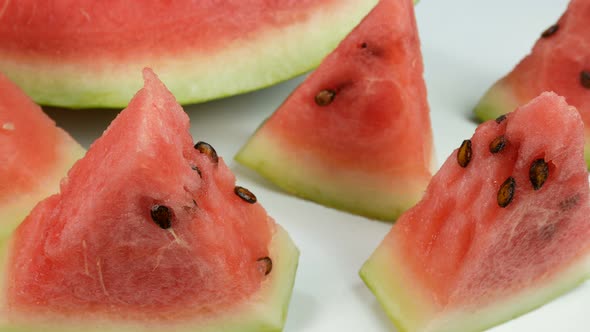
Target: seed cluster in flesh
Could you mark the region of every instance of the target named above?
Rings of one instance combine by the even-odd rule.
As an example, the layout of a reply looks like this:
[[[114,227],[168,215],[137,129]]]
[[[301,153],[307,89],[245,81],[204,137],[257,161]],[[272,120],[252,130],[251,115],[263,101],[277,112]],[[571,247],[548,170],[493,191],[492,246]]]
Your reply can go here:
[[[174,215],[172,208],[164,205],[154,204],[149,211],[153,222],[163,229],[167,229],[171,228]],[[193,147],[198,151],[208,156],[211,162],[217,164],[219,160],[215,149],[208,143],[200,141]],[[249,190],[243,187],[237,186],[233,189],[235,194],[244,201],[250,204],[255,204],[257,200],[256,196]],[[264,257],[258,259],[256,262],[260,270],[264,275],[268,275],[272,270],[272,261],[270,257]],[[202,178],[202,173],[198,166],[190,166],[193,170],[197,171],[198,175]],[[197,202],[193,199],[192,201],[194,206],[198,206]]]
[[[549,176],[549,168],[548,164],[543,158],[532,161],[529,171],[529,177],[533,190],[539,191]],[[497,205],[503,208],[507,207],[513,200],[516,190],[516,180],[510,175],[500,186],[497,193]],[[457,151],[457,161],[460,167],[465,168],[468,166],[473,156],[471,140],[464,140]],[[489,144],[489,151],[493,154],[497,154],[504,150],[508,143],[507,139],[503,134],[493,139]],[[502,115],[494,121],[499,124],[506,120],[506,115]]]

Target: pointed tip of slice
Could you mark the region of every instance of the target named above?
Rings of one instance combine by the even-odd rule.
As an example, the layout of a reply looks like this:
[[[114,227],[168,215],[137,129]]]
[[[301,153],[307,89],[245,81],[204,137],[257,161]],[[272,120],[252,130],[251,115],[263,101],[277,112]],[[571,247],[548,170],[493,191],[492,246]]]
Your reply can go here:
[[[155,73],[153,69],[149,67],[142,68],[142,75],[144,83],[143,89],[151,92],[155,90],[161,92],[166,91],[170,96],[176,100],[174,96],[170,91],[167,86],[163,83],[159,76]]]
[[[172,93],[155,72],[150,67],[145,67],[142,71],[144,83],[143,87],[137,92],[128,105],[121,113],[121,115],[128,113],[135,113],[131,116],[138,118],[135,121],[143,123],[146,118],[161,119],[170,117],[170,119],[163,121],[158,121],[158,125],[163,126],[164,124],[169,127],[180,128],[190,128],[189,119],[187,115]],[[153,117],[146,114],[154,113]]]

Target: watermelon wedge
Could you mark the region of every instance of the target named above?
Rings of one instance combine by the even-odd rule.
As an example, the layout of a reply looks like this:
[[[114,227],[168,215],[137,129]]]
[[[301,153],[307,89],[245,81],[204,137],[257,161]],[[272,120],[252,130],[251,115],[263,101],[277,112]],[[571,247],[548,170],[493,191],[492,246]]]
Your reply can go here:
[[[256,132],[236,156],[237,161],[255,170],[287,191],[322,204],[377,219],[393,220],[420,198],[431,176],[430,169],[433,160],[432,135],[424,81],[422,60],[412,0],[382,0],[370,13],[297,89],[288,98],[280,107]]]
[[[85,157],[75,164],[61,186],[61,192],[41,202],[17,229],[3,249],[0,321],[0,331],[144,331],[239,332],[280,331],[284,323],[298,259],[298,251],[285,231],[268,216],[252,192],[236,185],[233,174],[209,144],[199,141],[194,147],[189,132],[189,119],[170,93],[150,69],[144,71],[145,86],[89,150]]]
[[[153,67],[181,103],[193,103],[258,89],[298,75],[316,66],[361,19],[376,4],[377,0],[279,0],[275,1],[247,0],[234,1],[192,0],[158,1],[100,1],[90,0],[41,2],[36,0],[0,1],[0,70],[4,72],[40,104],[70,107],[124,107],[143,83],[135,75],[145,66]]]
[[[56,126],[54,122],[21,90],[0,73],[0,217],[0,239],[8,235],[26,216],[35,205],[42,199],[57,192],[59,188],[59,182],[66,174],[75,161],[84,155],[84,149],[65,132]]]
[[[590,276],[590,210],[588,177],[583,157],[584,125],[576,109],[567,105],[564,98],[552,93],[544,93],[532,101],[496,121],[488,121],[478,127],[471,140],[466,140],[447,160],[432,180],[423,199],[401,217],[361,270],[361,276],[401,331],[424,332],[461,332],[480,331],[525,313],[572,289]]]
[[[586,126],[585,134],[586,138],[585,159],[590,168],[590,45],[586,41],[590,33],[590,26],[585,22],[590,15],[590,2],[583,0],[571,0],[566,11],[558,21],[543,32],[530,53],[508,74],[493,85],[480,100],[474,111],[478,119],[489,120],[511,111],[520,105],[524,104],[542,92],[547,91],[553,91],[565,97],[568,103],[576,107],[580,113]]]

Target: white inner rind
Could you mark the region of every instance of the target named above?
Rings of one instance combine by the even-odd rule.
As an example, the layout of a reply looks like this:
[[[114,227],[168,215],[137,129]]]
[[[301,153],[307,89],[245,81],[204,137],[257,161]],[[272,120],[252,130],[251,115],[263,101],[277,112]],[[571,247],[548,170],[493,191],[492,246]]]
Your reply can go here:
[[[361,277],[376,296],[390,318],[397,326],[400,331],[413,332],[445,332],[480,331],[522,315],[542,305],[576,287],[590,277],[590,252],[583,256],[574,263],[558,271],[554,271],[554,276],[550,281],[516,292],[512,296],[494,301],[485,306],[474,308],[444,308],[436,307],[426,294],[427,290],[421,289],[415,278],[408,275],[408,271],[403,268],[403,257],[396,257],[392,248],[386,245],[381,245],[364,265],[360,272]]]
[[[36,317],[36,313],[7,313],[5,296],[2,297],[2,310],[0,314],[0,330],[10,332],[30,332],[34,331],[55,332],[149,332],[164,331],[187,332],[278,332],[282,330],[286,317],[298,262],[299,252],[287,233],[284,229],[277,225],[269,247],[270,256],[273,263],[272,271],[256,293],[248,300],[211,317],[197,317],[193,320],[178,322],[171,321],[165,322],[136,322],[114,321],[99,318],[99,313],[96,318],[76,320],[72,317],[64,318],[49,312],[42,316]],[[5,267],[8,251],[4,250],[0,264]],[[9,242],[5,241],[4,248],[10,248]],[[3,293],[7,287],[3,281]]]
[[[306,154],[294,152],[287,146],[282,146],[281,137],[272,136],[265,131],[258,131],[234,158],[239,162],[255,170],[285,190],[301,197],[315,201],[324,205],[381,220],[394,220],[402,213],[418,201],[427,185],[429,177],[415,178],[389,176],[381,174],[362,172],[343,167],[331,167],[318,160],[313,153]]]
[[[262,88],[298,75],[316,66],[369,11],[376,4],[377,0],[342,0],[329,5],[317,5],[307,19],[282,28],[260,32],[254,37],[236,41],[210,53],[205,54],[190,50],[179,52],[172,50],[161,50],[150,55],[140,54],[130,54],[124,59],[83,58],[76,62],[53,58],[25,58],[19,54],[0,49],[0,69],[38,103],[49,105],[73,107],[126,107],[133,94],[142,87],[141,70],[145,67],[152,67],[181,104],[199,102]]]
[[[58,192],[61,179],[65,177],[68,171],[75,162],[84,156],[85,150],[77,143],[67,136],[64,140],[56,158],[56,164],[49,173],[40,178],[37,186],[31,190],[24,193],[17,193],[10,201],[4,202],[0,209],[1,222],[0,233],[0,239],[6,238],[25,218],[36,204],[45,198]]]

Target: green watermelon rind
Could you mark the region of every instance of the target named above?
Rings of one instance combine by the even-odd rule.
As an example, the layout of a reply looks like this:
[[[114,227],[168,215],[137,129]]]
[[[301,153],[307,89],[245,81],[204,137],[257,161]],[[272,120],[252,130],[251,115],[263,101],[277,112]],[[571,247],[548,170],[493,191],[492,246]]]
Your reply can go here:
[[[135,74],[145,67],[153,68],[181,104],[197,103],[261,89],[300,75],[318,66],[321,61],[374,6],[378,0],[348,0],[327,8],[318,4],[308,21],[293,24],[282,29],[259,34],[255,37],[230,44],[214,54],[201,55],[188,52],[183,54],[172,51],[167,54],[158,54],[151,58],[147,55],[127,55],[131,60],[110,61],[99,59],[82,59],[80,63],[62,62],[55,58],[22,60],[22,56],[0,51],[0,69],[38,103],[46,105],[74,108],[123,108],[142,85],[142,81]]]
[[[527,292],[514,292],[512,297],[486,307],[472,309],[468,312],[443,312],[445,316],[434,317],[434,312],[438,310],[433,307],[430,301],[425,300],[427,291],[421,295],[416,288],[417,283],[412,281],[403,269],[403,257],[397,259],[392,248],[382,244],[362,267],[359,273],[360,277],[374,294],[390,319],[400,332],[442,332],[481,331],[516,318],[532,311],[540,307],[584,283],[590,276],[590,253],[587,253],[555,276],[551,282],[545,283],[544,287],[533,287]],[[424,322],[432,322],[427,326],[420,326]]]
[[[260,133],[252,136],[248,143],[238,152],[234,158],[237,162],[255,171],[287,192],[299,197],[333,208],[378,220],[389,221],[395,220],[406,210],[417,202],[421,197],[426,186],[428,179],[398,186],[393,185],[384,181],[379,181],[383,186],[377,189],[367,185],[368,178],[373,177],[374,174],[355,174],[335,176],[338,172],[346,172],[347,170],[328,169],[319,163],[313,167],[308,161],[306,169],[296,168],[291,165],[301,165],[288,150],[281,148],[280,138]],[[394,192],[393,187],[400,188],[399,193]],[[350,188],[355,188],[354,195]],[[334,180],[331,181],[330,176],[334,176]],[[341,179],[349,179],[346,183]]]
[[[146,326],[139,323],[115,323],[104,320],[91,320],[72,322],[71,316],[65,325],[62,320],[52,324],[47,320],[36,322],[32,314],[23,314],[23,319],[7,319],[5,314],[6,310],[5,306],[0,312],[0,330],[6,332],[29,332],[33,331],[56,332],[153,332],[165,330],[179,332],[278,332],[282,331],[286,318],[295,278],[299,256],[299,251],[285,230],[277,224],[276,229],[269,248],[270,256],[273,261],[273,269],[259,291],[252,296],[248,303],[238,305],[227,312],[203,322],[195,321],[172,324],[148,322]],[[0,263],[5,267],[10,240],[3,240],[3,254]]]
[[[43,199],[58,192],[61,179],[65,177],[68,171],[75,162],[84,156],[85,152],[84,148],[68,136],[68,139],[64,141],[62,146],[59,147],[58,155],[56,163],[50,173],[40,176],[37,187],[27,192],[21,193],[15,193],[12,200],[5,202],[0,207],[0,216],[2,216],[2,227],[0,227],[0,239],[7,238],[12,232],[25,218],[36,204]]]

